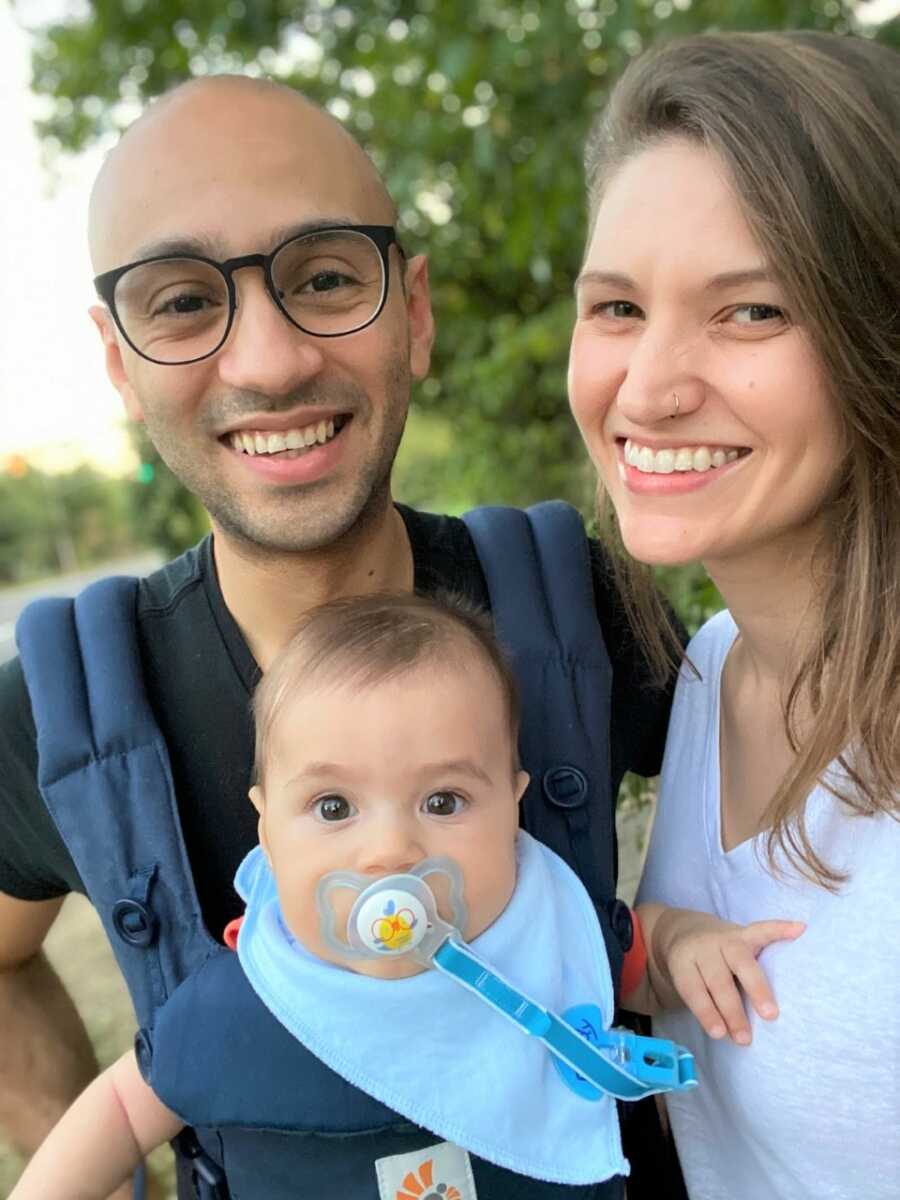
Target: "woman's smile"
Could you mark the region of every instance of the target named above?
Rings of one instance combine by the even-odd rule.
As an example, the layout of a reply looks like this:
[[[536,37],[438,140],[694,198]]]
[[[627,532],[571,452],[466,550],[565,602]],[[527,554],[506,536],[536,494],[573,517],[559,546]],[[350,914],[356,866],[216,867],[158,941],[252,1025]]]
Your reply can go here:
[[[678,494],[699,489],[720,481],[731,474],[730,468],[745,460],[752,452],[748,447],[683,443],[661,446],[630,438],[616,439],[619,474],[626,488],[635,493]]]

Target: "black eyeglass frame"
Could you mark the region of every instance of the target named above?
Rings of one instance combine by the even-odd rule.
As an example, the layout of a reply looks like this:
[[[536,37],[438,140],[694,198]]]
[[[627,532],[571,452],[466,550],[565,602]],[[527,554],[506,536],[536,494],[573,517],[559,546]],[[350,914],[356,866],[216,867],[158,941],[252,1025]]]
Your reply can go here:
[[[106,304],[118,329],[129,346],[141,357],[158,365],[169,366],[187,365],[205,360],[218,352],[227,340],[233,323],[237,306],[237,295],[232,273],[246,267],[260,267],[263,271],[266,290],[280,312],[294,327],[311,336],[326,338],[342,337],[365,329],[379,317],[387,300],[390,284],[389,253],[390,245],[396,245],[401,258],[406,258],[394,226],[347,224],[312,228],[305,232],[296,233],[279,244],[269,254],[255,253],[220,261],[192,253],[167,253],[135,261],[98,275],[92,280],[98,297]],[[156,359],[138,348],[130,338],[117,312],[114,295],[117,284],[125,274],[138,267],[173,259],[196,261],[216,269],[225,280],[229,301],[229,314],[222,337],[213,349],[198,357],[174,362]],[[378,251],[384,275],[381,299],[374,313],[365,321],[351,329],[337,333],[322,333],[305,328],[294,319],[281,302],[272,272],[273,261],[285,247],[298,240],[345,232],[361,234],[368,238]]]

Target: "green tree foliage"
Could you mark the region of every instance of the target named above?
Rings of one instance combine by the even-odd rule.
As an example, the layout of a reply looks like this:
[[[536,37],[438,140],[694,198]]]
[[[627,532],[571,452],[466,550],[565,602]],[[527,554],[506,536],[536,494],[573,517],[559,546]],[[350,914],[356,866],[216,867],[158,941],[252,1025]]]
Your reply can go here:
[[[179,483],[164,464],[141,424],[133,429],[132,441],[140,463],[135,479],[129,486],[129,510],[136,541],[144,545],[155,547],[168,556],[173,557],[200,539],[208,530],[209,524],[205,511],[199,501]]]
[[[30,467],[21,472],[0,472],[0,584],[9,584],[62,571],[75,570],[131,550],[134,539],[126,489],[121,482],[83,465],[67,473],[51,474]]]
[[[559,494],[590,510],[593,484],[564,400],[567,345],[573,313],[572,290],[585,238],[581,149],[588,125],[627,59],[658,38],[713,28],[853,28],[853,6],[845,0],[482,0],[454,4],[441,0],[309,0],[191,0],[90,0],[79,19],[35,31],[34,89],[53,100],[41,133],[72,150],[128,122],[138,104],[193,74],[226,71],[261,73],[288,82],[329,107],[368,148],[398,202],[407,249],[428,251],[438,330],[432,375],[419,389],[409,445],[400,462],[398,494],[405,498],[452,509],[483,500],[522,502]]]

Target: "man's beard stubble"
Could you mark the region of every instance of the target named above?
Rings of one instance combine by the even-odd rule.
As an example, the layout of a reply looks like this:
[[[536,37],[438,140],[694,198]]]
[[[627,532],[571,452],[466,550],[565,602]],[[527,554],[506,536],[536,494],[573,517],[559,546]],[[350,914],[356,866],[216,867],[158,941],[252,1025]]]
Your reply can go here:
[[[334,545],[351,531],[365,527],[383,508],[390,498],[390,477],[408,414],[411,380],[407,354],[394,354],[383,375],[383,422],[377,443],[369,448],[356,476],[340,490],[331,477],[292,487],[272,488],[267,497],[259,496],[242,502],[176,438],[164,421],[154,421],[154,406],[145,406],[145,419],[148,434],[167,466],[183,486],[200,500],[217,528],[239,545],[242,553],[255,557],[309,552]],[[240,423],[244,417],[298,410],[302,414],[303,407],[323,406],[352,414],[350,433],[354,422],[367,423],[371,429],[373,406],[367,393],[355,385],[342,384],[327,391],[320,386],[275,401],[261,393],[231,392],[225,401],[203,414],[200,433],[206,440],[216,437],[216,431]],[[250,508],[254,500],[258,500],[255,511]]]

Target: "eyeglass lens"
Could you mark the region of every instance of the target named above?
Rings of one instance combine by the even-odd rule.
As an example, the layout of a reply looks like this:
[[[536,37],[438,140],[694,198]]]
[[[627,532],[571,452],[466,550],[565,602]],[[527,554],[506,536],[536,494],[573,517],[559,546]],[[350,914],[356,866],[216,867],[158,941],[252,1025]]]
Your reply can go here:
[[[224,340],[229,325],[230,303],[226,278],[216,267],[193,259],[176,257],[135,266],[117,281],[114,298],[118,318],[131,344],[150,359],[166,363],[188,362],[214,352]],[[377,313],[383,300],[385,284],[383,263],[379,250],[369,237],[354,230],[305,235],[289,242],[280,249],[272,263],[272,276],[280,306],[293,323],[308,333],[331,336],[352,332],[367,324]]]

